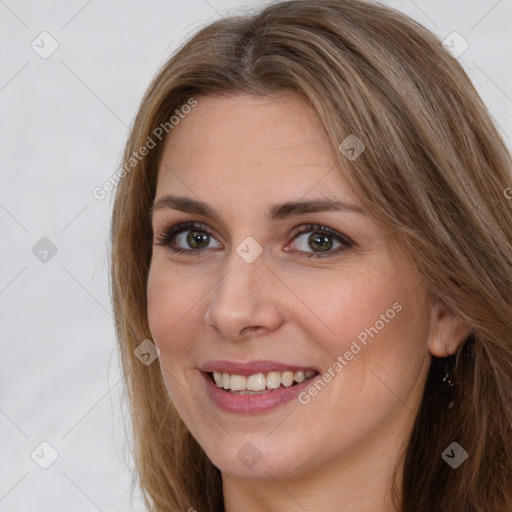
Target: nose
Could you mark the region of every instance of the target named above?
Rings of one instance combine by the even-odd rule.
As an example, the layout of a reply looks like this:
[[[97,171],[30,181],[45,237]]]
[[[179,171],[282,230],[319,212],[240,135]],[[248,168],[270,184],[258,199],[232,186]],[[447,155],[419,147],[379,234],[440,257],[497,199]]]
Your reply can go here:
[[[283,323],[284,317],[278,298],[283,291],[275,274],[266,264],[262,255],[251,263],[247,263],[235,254],[226,272],[214,288],[212,296],[205,315],[206,324],[209,329],[213,329],[225,339],[236,341],[249,337],[265,335],[275,331]]]

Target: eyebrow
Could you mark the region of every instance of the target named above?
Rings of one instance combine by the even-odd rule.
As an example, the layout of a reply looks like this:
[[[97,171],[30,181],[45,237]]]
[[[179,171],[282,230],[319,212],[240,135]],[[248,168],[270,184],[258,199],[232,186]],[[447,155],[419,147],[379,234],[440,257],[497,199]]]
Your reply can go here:
[[[274,204],[270,207],[267,217],[269,221],[281,220],[290,217],[313,213],[331,211],[339,211],[352,213],[365,214],[365,210],[357,205],[338,200],[327,198],[317,199],[292,201]],[[188,213],[206,216],[222,222],[221,218],[211,206],[202,201],[183,196],[177,196],[168,194],[163,196],[154,202],[150,209],[150,217],[152,218],[155,212],[166,209],[173,209]]]

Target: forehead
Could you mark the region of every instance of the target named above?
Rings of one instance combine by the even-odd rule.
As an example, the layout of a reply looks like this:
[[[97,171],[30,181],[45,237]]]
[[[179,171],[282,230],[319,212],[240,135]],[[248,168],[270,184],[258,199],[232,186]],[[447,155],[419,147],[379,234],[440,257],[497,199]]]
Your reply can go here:
[[[233,200],[237,198],[279,200],[292,192],[295,197],[327,190],[332,194],[334,189],[345,199],[353,198],[343,181],[341,169],[334,150],[324,131],[318,116],[309,104],[299,96],[290,92],[270,97],[259,97],[243,95],[229,96],[197,96],[197,106],[175,127],[166,140],[158,172],[158,195],[171,189],[177,193],[193,193],[200,197],[214,193],[220,198],[225,194]]]

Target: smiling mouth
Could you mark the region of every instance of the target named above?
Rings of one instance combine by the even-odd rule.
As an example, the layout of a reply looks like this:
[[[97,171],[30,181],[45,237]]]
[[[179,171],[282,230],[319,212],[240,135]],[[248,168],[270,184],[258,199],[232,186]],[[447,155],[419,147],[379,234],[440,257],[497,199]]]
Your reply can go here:
[[[250,376],[246,376],[221,372],[209,372],[210,377],[217,387],[233,394],[246,395],[256,395],[269,393],[278,388],[286,388],[295,386],[318,375],[318,372],[314,370],[308,370],[304,371],[273,371],[266,373],[258,373]]]

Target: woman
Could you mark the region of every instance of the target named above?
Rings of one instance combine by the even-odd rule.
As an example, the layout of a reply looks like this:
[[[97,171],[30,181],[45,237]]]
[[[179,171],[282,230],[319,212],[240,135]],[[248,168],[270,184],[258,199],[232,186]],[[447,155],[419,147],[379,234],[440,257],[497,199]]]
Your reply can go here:
[[[512,206],[505,195],[512,182],[510,157],[483,104],[458,62],[431,33],[395,10],[357,0],[276,2],[256,14],[220,20],[201,30],[167,62],[146,92],[125,151],[125,163],[116,196],[112,225],[112,289],[117,331],[129,391],[138,475],[149,506],[156,511],[284,510],[505,512],[512,510]]]

